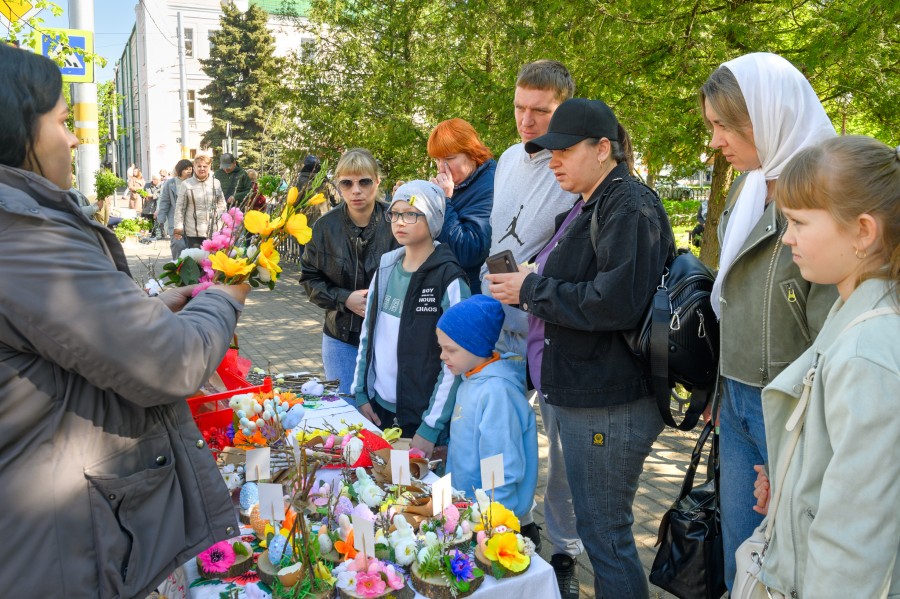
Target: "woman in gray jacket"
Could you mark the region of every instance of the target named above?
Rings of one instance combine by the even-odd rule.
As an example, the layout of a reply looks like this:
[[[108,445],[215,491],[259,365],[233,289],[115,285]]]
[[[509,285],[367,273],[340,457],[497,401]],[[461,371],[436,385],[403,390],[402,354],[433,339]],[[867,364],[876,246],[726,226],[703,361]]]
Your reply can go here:
[[[176,567],[214,543],[237,535],[238,529],[229,495],[184,399],[195,392],[225,354],[249,287],[215,287],[189,301],[191,288],[166,291],[157,298],[147,297],[132,281],[121,245],[109,230],[84,216],[70,190],[72,182],[71,152],[79,143],[66,126],[67,110],[58,66],[44,57],[0,43],[0,144],[0,346],[0,527],[7,539],[0,582],[5,597],[144,598]]]
[[[767,463],[765,434],[760,395],[762,388],[810,346],[837,294],[833,287],[812,285],[805,281],[780,241],[787,223],[774,204],[773,188],[786,162],[801,149],[835,136],[833,127],[807,79],[785,59],[771,53],[753,53],[728,61],[713,73],[701,89],[704,117],[712,133],[711,147],[719,150],[734,168],[745,173],[734,183],[719,225],[721,251],[718,275],[713,290],[713,307],[720,319],[721,356],[720,367],[724,390],[721,412],[721,503],[726,582],[730,590],[735,573],[734,552],[762,520],[753,510],[754,465]]]

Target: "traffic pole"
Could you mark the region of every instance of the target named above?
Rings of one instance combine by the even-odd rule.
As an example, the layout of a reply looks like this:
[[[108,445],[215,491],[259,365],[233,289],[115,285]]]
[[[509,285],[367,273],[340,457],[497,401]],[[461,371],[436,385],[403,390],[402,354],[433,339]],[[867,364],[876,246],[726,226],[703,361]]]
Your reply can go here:
[[[72,110],[74,117],[74,132],[80,144],[76,153],[76,187],[88,197],[95,196],[94,181],[95,174],[100,168],[98,120],[97,88],[94,82],[72,84]],[[94,32],[94,0],[69,0],[69,28]]]
[[[185,40],[182,19],[182,14],[179,10],[177,14],[178,47],[179,69],[180,95],[181,129],[181,159],[190,159],[190,149],[188,137],[188,110],[186,80],[185,55]]]

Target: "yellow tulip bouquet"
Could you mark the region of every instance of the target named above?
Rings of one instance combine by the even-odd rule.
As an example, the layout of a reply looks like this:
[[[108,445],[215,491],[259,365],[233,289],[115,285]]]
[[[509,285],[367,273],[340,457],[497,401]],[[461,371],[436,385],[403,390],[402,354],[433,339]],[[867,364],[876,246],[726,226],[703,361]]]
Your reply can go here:
[[[270,206],[271,213],[258,210],[249,210],[245,213],[235,206],[220,216],[221,227],[198,248],[184,249],[178,259],[163,266],[161,281],[167,285],[178,286],[197,285],[194,295],[214,284],[235,284],[248,283],[254,287],[265,285],[273,289],[281,271],[279,251],[275,248],[285,239],[293,236],[301,245],[310,242],[312,232],[303,209],[326,202],[324,194],[314,192],[319,189],[326,175],[327,166],[323,164],[323,168],[306,187],[302,198],[297,186],[290,188]]]

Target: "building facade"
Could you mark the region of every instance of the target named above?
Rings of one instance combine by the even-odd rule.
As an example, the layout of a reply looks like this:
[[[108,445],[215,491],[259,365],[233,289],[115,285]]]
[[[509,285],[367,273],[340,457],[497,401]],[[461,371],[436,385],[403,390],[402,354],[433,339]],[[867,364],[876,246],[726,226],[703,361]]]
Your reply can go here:
[[[108,153],[107,159],[122,178],[131,164],[141,169],[147,180],[161,169],[171,171],[181,156],[181,105],[177,16],[180,11],[185,35],[185,68],[188,111],[188,137],[185,144],[192,157],[199,151],[202,137],[213,123],[200,98],[200,92],[211,80],[202,70],[200,60],[210,57],[210,35],[219,28],[222,0],[143,0],[135,5],[136,21],[130,37],[115,69],[115,87],[120,101],[117,112],[118,134],[113,143],[116,151]],[[280,16],[282,0],[231,0],[239,10],[246,11],[252,3],[270,13],[269,26],[275,37],[277,56],[285,56],[300,48],[308,48],[313,41]],[[299,2],[296,7],[305,15],[305,3]]]

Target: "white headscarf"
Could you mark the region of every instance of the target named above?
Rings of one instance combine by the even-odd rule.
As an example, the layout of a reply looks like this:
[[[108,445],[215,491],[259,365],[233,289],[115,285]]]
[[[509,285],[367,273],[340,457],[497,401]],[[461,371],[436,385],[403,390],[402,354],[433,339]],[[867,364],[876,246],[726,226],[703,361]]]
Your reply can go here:
[[[712,305],[717,315],[721,316],[720,298],[722,282],[750,233],[764,213],[767,190],[766,182],[778,178],[788,161],[802,149],[835,136],[834,128],[807,79],[786,59],[772,53],[751,53],[722,64],[730,70],[737,80],[745,101],[753,130],[753,138],[762,167],[748,173],[729,219],[721,252],[719,270],[713,289]]]

